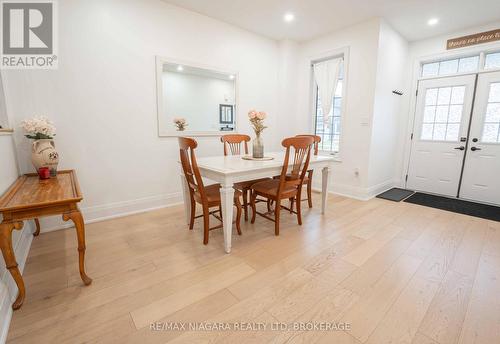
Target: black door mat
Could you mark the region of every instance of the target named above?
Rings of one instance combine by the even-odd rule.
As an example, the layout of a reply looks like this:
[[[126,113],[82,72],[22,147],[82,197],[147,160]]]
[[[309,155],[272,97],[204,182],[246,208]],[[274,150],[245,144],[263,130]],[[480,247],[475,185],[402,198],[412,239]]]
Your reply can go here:
[[[426,206],[439,209],[486,219],[500,222],[500,207],[456,199],[440,196],[417,192],[413,195],[405,200],[405,202]]]
[[[378,198],[399,202],[410,196],[415,193],[414,192],[414,191],[398,188],[393,188],[376,196]]]

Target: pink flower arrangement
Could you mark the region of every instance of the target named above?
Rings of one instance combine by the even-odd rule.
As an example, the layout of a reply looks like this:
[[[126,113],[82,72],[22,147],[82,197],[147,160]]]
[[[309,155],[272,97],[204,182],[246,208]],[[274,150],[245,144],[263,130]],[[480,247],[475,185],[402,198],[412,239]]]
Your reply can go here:
[[[251,110],[248,112],[248,116],[251,124],[257,136],[259,136],[264,129],[267,128],[263,122],[265,118],[266,120],[267,114],[264,112],[259,112],[255,110]]]

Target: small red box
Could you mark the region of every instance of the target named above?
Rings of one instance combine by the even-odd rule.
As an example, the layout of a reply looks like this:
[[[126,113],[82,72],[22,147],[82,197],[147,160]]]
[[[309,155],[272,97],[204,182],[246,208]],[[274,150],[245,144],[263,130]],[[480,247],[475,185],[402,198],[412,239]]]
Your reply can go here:
[[[39,178],[42,179],[49,179],[50,177],[50,172],[48,167],[42,167],[38,169]]]

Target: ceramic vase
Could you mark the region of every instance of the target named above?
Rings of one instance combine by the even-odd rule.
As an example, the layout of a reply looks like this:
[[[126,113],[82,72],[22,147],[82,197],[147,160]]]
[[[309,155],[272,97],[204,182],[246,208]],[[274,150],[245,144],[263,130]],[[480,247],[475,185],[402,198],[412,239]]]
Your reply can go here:
[[[260,134],[257,134],[252,144],[253,144],[253,155],[252,153],[253,158],[263,158],[264,156],[264,145],[262,137],[261,138]]]
[[[56,176],[57,172],[57,168],[59,161],[59,155],[55,148],[55,144],[53,139],[42,139],[38,140],[35,140],[32,145],[32,162],[37,172],[40,167],[48,167],[52,177]]]

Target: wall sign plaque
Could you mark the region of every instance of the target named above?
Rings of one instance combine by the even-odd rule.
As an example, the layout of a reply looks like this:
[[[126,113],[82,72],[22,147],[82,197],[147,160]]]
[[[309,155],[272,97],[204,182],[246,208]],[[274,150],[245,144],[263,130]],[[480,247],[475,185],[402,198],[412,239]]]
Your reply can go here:
[[[447,50],[470,46],[485,43],[496,41],[500,40],[500,29],[498,29],[489,31],[475,34],[461,37],[447,40]]]

